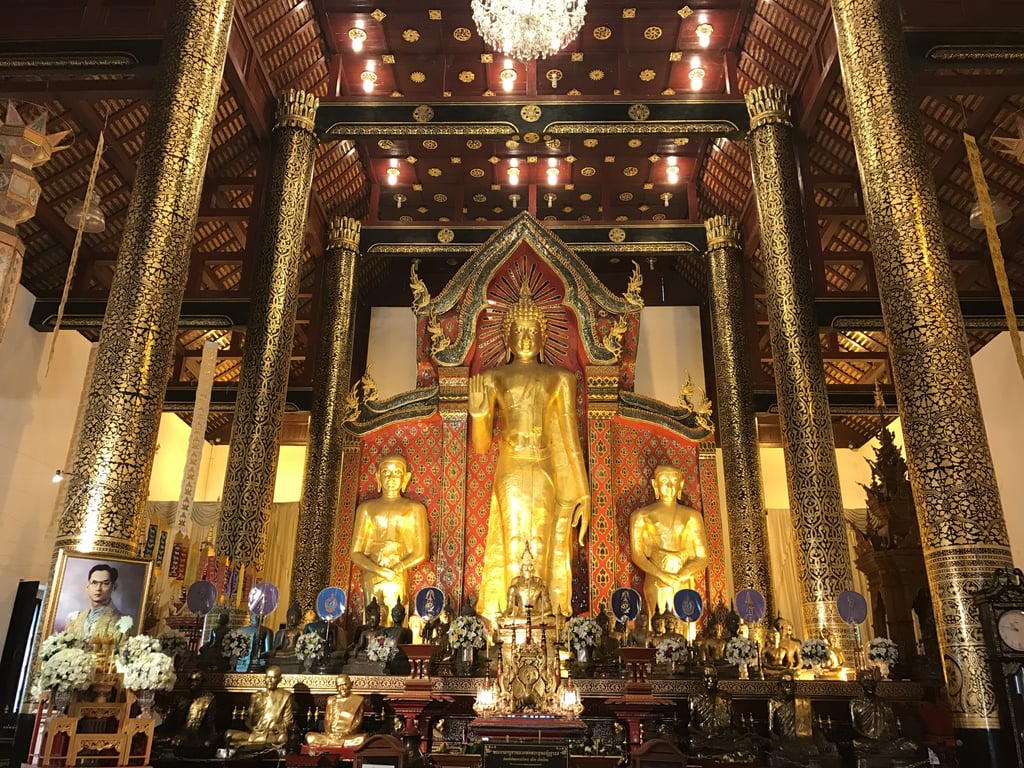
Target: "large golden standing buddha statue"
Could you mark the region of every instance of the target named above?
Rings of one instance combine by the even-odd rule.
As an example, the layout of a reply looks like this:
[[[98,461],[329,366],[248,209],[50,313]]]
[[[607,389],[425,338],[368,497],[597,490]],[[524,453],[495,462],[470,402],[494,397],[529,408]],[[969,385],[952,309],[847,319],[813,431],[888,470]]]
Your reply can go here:
[[[501,430],[485,550],[480,607],[488,617],[501,613],[524,551],[531,551],[537,574],[547,585],[552,609],[566,616],[572,612],[571,549],[572,528],[578,525],[581,545],[590,521],[590,493],[576,416],[575,379],[571,372],[542,363],[547,322],[524,279],[518,301],[509,307],[502,330],[508,364],[473,376],[469,382],[468,406],[473,449],[484,454],[492,444],[495,415],[501,413]]]

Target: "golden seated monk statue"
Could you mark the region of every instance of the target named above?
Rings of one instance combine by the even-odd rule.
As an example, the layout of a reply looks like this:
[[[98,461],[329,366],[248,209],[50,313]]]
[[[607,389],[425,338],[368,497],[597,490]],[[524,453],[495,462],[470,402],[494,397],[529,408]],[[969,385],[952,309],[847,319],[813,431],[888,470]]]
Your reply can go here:
[[[660,613],[664,608],[672,608],[674,595],[678,590],[693,587],[693,577],[706,567],[708,549],[706,532],[702,516],[696,509],[679,503],[683,493],[683,473],[675,467],[661,465],[656,468],[651,482],[655,492],[656,501],[633,512],[630,517],[630,552],[632,560],[645,574],[643,590],[645,605],[650,616]]]
[[[353,693],[351,680],[348,675],[342,674],[335,679],[337,694],[328,697],[324,719],[324,732],[307,732],[305,740],[308,745],[316,747],[355,747],[363,742],[365,735],[358,730],[362,725],[364,701],[363,696]]]
[[[374,597],[384,609],[388,610],[399,602],[409,605],[408,573],[427,558],[429,543],[429,523],[425,506],[420,502],[402,497],[411,478],[406,459],[398,455],[388,455],[380,460],[376,472],[377,486],[382,495],[378,498],[365,501],[357,505],[350,554],[351,560],[361,569],[364,605],[368,605]]]
[[[281,669],[275,666],[269,666],[266,672],[263,690],[252,693],[245,722],[246,729],[229,729],[225,734],[226,743],[232,747],[273,748],[280,749],[286,745],[293,720],[292,692],[278,688],[282,678]]]
[[[484,557],[484,570],[479,610],[486,616],[501,614],[522,553],[528,546],[532,553],[537,576],[546,584],[552,608],[561,615],[572,614],[572,583],[571,579],[572,527],[579,525],[579,541],[581,545],[590,521],[590,493],[576,416],[575,377],[571,372],[543,363],[547,318],[533,299],[528,283],[523,280],[518,301],[507,309],[502,330],[508,364],[472,376],[469,381],[468,404],[473,449],[485,454],[492,444],[494,423],[499,414],[502,422]]]

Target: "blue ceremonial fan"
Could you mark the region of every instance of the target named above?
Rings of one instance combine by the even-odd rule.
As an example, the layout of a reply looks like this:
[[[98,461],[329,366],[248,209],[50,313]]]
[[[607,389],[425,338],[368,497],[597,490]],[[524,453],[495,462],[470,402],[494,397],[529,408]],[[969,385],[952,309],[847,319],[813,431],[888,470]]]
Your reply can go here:
[[[261,582],[254,585],[251,589],[248,596],[248,606],[251,613],[261,617],[266,616],[274,611],[278,604],[279,600],[279,595],[278,588],[274,584]]]
[[[618,622],[634,621],[639,614],[641,606],[641,596],[636,590],[629,588],[619,588],[612,593],[612,611]]]
[[[867,602],[863,595],[855,591],[845,591],[838,596],[837,605],[840,616],[849,624],[855,624],[859,625],[865,621],[867,616]]]
[[[416,613],[423,619],[428,621],[437,617],[441,612],[445,604],[445,600],[444,593],[438,588],[434,586],[421,588],[416,595],[414,604]]]
[[[683,589],[676,592],[674,596],[673,607],[676,615],[681,619],[688,622],[694,622],[702,615],[702,597],[697,591],[690,589]]]
[[[344,590],[338,587],[327,587],[320,591],[317,598],[316,604],[318,616],[325,621],[331,621],[339,619],[345,612],[347,604],[347,596]]]
[[[204,615],[210,612],[216,604],[217,596],[217,591],[215,586],[211,582],[203,581],[197,581],[188,588],[186,595],[186,603],[189,609],[194,613],[200,615]]]
[[[756,589],[743,589],[735,595],[735,609],[737,613],[744,622],[748,624],[755,623],[761,620],[765,614],[766,610],[766,601],[764,596]]]

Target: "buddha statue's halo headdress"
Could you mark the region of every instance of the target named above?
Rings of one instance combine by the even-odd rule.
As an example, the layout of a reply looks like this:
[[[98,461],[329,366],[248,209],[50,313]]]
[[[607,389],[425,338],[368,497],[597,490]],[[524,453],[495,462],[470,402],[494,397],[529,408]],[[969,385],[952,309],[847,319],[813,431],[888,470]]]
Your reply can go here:
[[[543,363],[544,357],[543,343],[546,339],[547,323],[545,314],[534,300],[528,281],[524,278],[520,285],[518,300],[509,306],[502,323],[502,337],[505,347],[507,360],[512,358],[512,352],[509,342],[511,330],[516,323],[526,320],[535,320],[538,324],[542,338],[539,353],[540,359]]]

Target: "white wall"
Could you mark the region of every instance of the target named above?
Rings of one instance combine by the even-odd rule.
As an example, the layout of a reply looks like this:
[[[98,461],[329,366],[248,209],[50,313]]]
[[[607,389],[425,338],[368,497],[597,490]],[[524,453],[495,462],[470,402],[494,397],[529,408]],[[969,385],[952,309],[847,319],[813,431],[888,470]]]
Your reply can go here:
[[[671,405],[677,405],[678,395],[688,371],[697,387],[705,388],[699,308],[695,307],[645,307],[641,312],[634,389],[636,393],[648,396]],[[707,394],[714,400],[714,393]]]
[[[380,398],[385,399],[414,389],[416,384],[416,318],[409,307],[373,307],[371,313],[368,348],[367,367],[378,387]]]
[[[991,451],[1014,562],[1018,568],[1024,562],[1024,475],[1021,471],[1021,456],[1024,445],[1024,380],[1017,366],[1009,333],[1004,332],[974,355],[972,361],[976,376],[982,412]]]
[[[44,377],[48,347],[53,334],[35,332],[27,325],[35,297],[20,287],[0,350],[0,467],[0,591],[0,643],[5,638],[18,580],[48,581],[53,542],[47,536],[47,528],[53,517],[58,487],[50,481],[55,469],[63,468],[74,426],[91,344],[78,333],[66,331],[60,334],[49,375]]]

